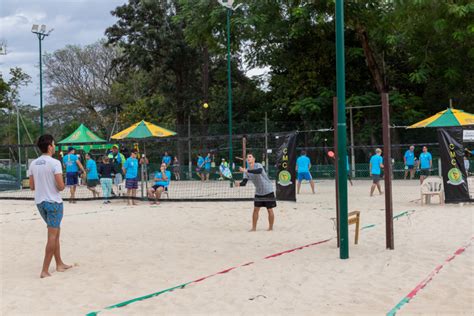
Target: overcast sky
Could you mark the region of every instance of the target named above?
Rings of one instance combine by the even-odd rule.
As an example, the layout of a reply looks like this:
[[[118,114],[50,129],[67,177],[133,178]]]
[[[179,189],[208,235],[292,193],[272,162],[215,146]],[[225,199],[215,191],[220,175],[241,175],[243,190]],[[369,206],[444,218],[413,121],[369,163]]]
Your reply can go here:
[[[46,37],[42,44],[43,52],[52,52],[69,44],[77,44],[84,45],[92,43],[103,37],[105,29],[115,23],[115,18],[109,13],[118,6],[126,2],[126,0],[0,0],[0,40],[7,41],[7,55],[0,55],[0,71],[7,80],[9,69],[16,66],[20,67],[32,77],[32,83],[21,91],[21,103],[39,106],[39,56],[38,39],[31,31],[32,24],[47,24],[47,30],[54,28],[50,36]],[[43,81],[43,88],[45,91],[45,85]],[[47,104],[45,97],[43,103]]]
[[[50,53],[69,44],[87,45],[105,37],[104,33],[106,28],[114,24],[117,20],[109,13],[117,7],[127,2],[127,0],[0,0],[0,41],[7,41],[7,55],[0,55],[0,71],[6,80],[10,78],[9,69],[13,67],[20,67],[32,77],[32,83],[20,91],[21,103],[39,106],[39,49],[37,36],[31,33],[32,24],[46,24],[47,30],[54,29],[50,36],[46,37],[42,43],[42,51]],[[269,70],[255,68],[246,70],[248,76],[261,75]],[[43,103],[47,105],[47,87],[43,81]]]

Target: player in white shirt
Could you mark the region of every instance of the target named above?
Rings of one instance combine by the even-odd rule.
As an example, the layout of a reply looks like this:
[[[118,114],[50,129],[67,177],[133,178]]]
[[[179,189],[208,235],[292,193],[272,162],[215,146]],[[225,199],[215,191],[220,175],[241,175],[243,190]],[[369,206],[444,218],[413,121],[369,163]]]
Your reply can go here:
[[[30,188],[35,192],[35,203],[42,217],[47,224],[48,234],[43,265],[40,277],[43,278],[51,276],[49,272],[49,267],[54,255],[56,263],[56,271],[63,272],[72,267],[63,263],[60,253],[60,226],[63,215],[63,203],[60,192],[64,190],[65,186],[62,173],[62,167],[60,161],[53,158],[55,151],[55,144],[52,135],[42,135],[38,140],[37,145],[43,154],[31,163],[28,171]]]

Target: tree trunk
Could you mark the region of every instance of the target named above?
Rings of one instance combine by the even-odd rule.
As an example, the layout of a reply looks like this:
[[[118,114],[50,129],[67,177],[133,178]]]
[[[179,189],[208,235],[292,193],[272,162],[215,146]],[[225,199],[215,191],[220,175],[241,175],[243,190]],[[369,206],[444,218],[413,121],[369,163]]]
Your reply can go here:
[[[379,93],[384,93],[388,92],[388,86],[384,79],[384,74],[378,64],[374,53],[370,45],[368,35],[366,29],[361,25],[356,25],[356,32],[361,43],[369,70],[372,76],[376,88]]]
[[[205,44],[202,49],[203,58],[202,73],[202,84],[203,100],[204,102],[208,102],[209,92],[209,55],[208,46]]]

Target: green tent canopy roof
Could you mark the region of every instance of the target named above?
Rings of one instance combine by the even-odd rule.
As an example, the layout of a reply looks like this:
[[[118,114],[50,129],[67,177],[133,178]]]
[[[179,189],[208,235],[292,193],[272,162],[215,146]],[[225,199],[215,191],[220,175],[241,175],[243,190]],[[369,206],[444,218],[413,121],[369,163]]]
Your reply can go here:
[[[59,145],[63,144],[71,145],[76,149],[85,150],[83,151],[88,152],[91,150],[95,150],[108,149],[112,148],[112,144],[107,144],[107,141],[101,138],[94,133],[88,128],[85,125],[81,124],[72,134],[57,143]],[[91,143],[86,145],[73,145],[77,143]],[[65,150],[67,149],[67,145],[61,149]]]
[[[58,142],[58,144],[64,144],[85,143],[105,143],[106,141],[98,136],[83,124],[81,124],[73,133],[64,139]]]

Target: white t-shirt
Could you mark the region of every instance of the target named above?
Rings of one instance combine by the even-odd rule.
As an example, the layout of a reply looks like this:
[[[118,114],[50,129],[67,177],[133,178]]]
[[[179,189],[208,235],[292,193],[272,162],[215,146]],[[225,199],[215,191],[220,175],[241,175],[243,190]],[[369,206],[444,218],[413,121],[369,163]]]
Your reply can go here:
[[[62,174],[62,167],[60,161],[47,155],[43,155],[31,162],[28,172],[28,176],[33,176],[35,188],[35,203],[39,204],[44,201],[51,202],[62,203],[62,199],[59,191],[56,186],[55,174]]]

